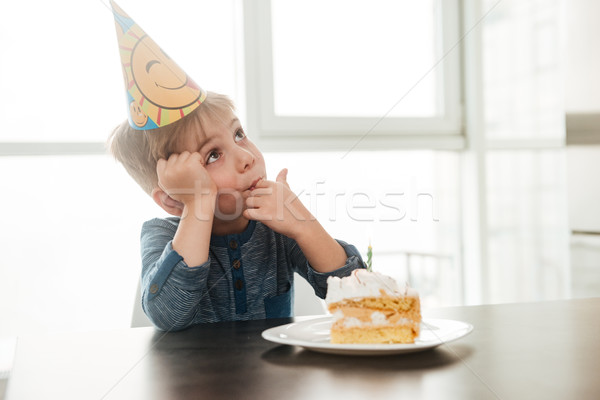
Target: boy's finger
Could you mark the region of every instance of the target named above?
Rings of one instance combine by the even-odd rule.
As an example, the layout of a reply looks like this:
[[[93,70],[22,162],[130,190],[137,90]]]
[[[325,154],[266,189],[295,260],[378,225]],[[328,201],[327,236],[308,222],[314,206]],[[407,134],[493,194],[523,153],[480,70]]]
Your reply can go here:
[[[197,161],[201,161],[202,159],[202,157],[200,153],[196,152],[192,153],[191,153],[189,157],[192,160]]]
[[[245,199],[245,203],[248,208],[256,208],[258,199],[254,197],[250,197]]]
[[[273,190],[272,187],[264,187],[262,188],[258,188],[251,191],[248,191],[249,193],[248,197],[262,196],[269,195],[273,194]]]
[[[276,181],[276,182],[280,182],[284,184],[289,187],[289,186],[287,183],[287,175],[288,171],[287,168],[285,168],[281,170],[277,176]]]
[[[183,163],[189,159],[191,155],[191,153],[187,151],[183,151],[185,152],[180,153],[178,157],[177,156],[177,161],[181,163]]]
[[[264,221],[268,221],[272,219],[271,217],[263,215],[261,211],[259,209],[253,208],[249,208],[243,211],[243,213],[244,217],[251,220]]]
[[[269,186],[269,181],[263,178],[261,178],[256,184],[254,187],[256,188],[252,191],[254,191],[258,188],[265,188]]]

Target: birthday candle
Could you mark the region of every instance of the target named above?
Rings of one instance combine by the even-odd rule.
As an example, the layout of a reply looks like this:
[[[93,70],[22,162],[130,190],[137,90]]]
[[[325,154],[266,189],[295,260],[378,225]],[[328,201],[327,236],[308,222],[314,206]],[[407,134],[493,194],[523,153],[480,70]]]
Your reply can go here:
[[[372,247],[370,242],[369,244],[367,254],[367,269],[370,273],[372,270]]]

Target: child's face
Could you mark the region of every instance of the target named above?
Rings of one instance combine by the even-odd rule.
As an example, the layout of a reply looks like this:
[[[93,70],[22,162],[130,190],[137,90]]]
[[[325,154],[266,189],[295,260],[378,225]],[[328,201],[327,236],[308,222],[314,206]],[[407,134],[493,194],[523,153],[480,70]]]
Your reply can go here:
[[[266,179],[266,171],[264,159],[258,148],[247,137],[238,119],[233,112],[229,111],[225,113],[215,114],[214,118],[203,118],[202,123],[202,132],[195,132],[186,140],[183,150],[200,153],[203,165],[214,182],[218,189],[217,208],[215,212],[215,219],[220,220],[232,221],[238,219],[245,208],[245,203],[242,197],[242,193],[255,185],[259,179]]]

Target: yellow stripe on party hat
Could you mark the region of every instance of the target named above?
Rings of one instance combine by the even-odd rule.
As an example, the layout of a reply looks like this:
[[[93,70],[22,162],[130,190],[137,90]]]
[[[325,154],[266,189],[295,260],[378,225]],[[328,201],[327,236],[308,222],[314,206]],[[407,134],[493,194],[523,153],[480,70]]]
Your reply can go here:
[[[201,104],[206,99],[206,92],[195,83],[115,2],[111,0],[116,29],[123,75],[126,89],[129,122],[132,127],[139,130],[153,129],[170,124],[186,116]]]

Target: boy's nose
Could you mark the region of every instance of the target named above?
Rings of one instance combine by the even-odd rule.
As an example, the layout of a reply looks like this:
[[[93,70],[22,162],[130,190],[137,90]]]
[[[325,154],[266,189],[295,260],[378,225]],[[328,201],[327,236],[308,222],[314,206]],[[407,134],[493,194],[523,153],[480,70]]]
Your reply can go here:
[[[239,172],[243,172],[252,168],[254,164],[255,160],[255,156],[248,150],[238,146],[237,151],[237,165]]]

